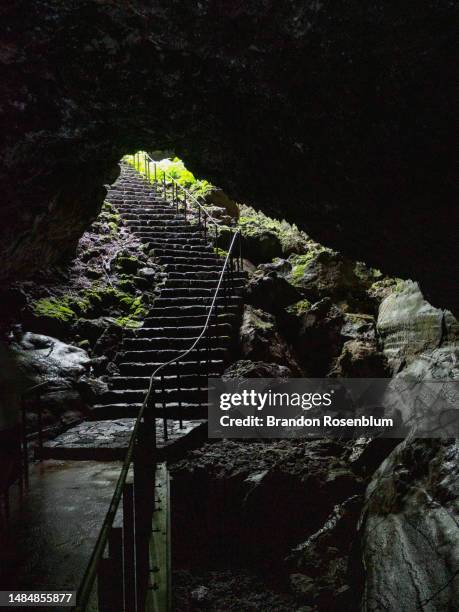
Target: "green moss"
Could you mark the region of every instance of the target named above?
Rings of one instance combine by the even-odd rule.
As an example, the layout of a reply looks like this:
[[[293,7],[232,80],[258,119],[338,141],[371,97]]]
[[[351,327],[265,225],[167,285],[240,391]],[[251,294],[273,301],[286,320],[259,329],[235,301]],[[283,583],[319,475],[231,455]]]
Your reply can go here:
[[[184,163],[180,158],[176,157],[172,159],[167,158],[154,162],[145,162],[144,152],[139,151],[140,172],[145,175],[149,176],[152,183],[156,174],[156,180],[162,182],[165,174],[175,179],[178,183],[192,192],[195,197],[203,197],[214,187],[207,181],[202,179],[198,179],[185,167]],[[126,155],[123,159],[128,163],[137,167],[135,159],[135,155]],[[149,171],[147,174],[147,163],[149,166]],[[156,173],[155,171],[155,163],[156,165]]]
[[[309,243],[309,239],[306,234],[298,229],[295,225],[291,224],[284,220],[279,220],[271,218],[247,205],[240,205],[241,214],[239,220],[239,227],[243,236],[255,236],[262,232],[270,231],[276,235],[281,245],[284,256],[287,256],[293,253],[300,253],[306,251]]]
[[[108,225],[112,234],[117,234],[119,231],[119,227],[116,223],[112,222],[109,222]]]
[[[306,299],[303,299],[290,306],[285,310],[291,314],[293,314],[297,316],[301,315],[308,311],[311,307],[311,303]]]
[[[371,285],[369,290],[371,294],[377,294],[388,290],[392,293],[401,293],[405,288],[405,281],[398,278],[394,278],[386,277],[381,280],[376,281]]]
[[[214,250],[215,254],[220,257],[226,258],[227,254],[228,256],[228,251],[225,250],[218,247],[217,246]]]
[[[115,268],[120,271],[127,273],[135,273],[140,266],[140,262],[137,257],[131,255],[119,254],[115,259],[114,264]]]
[[[292,265],[292,269],[289,278],[293,285],[295,285],[301,282],[307,269],[314,260],[322,253],[328,253],[332,254],[331,250],[316,243],[310,243],[307,253],[299,255],[294,254],[289,257],[289,261]]]
[[[60,299],[56,298],[43,298],[36,301],[33,305],[33,310],[36,315],[43,316],[56,319],[64,323],[69,322],[76,318],[76,314],[73,309],[69,306],[68,299],[64,297]]]
[[[124,292],[132,292],[136,290],[135,284],[132,279],[129,278],[127,279],[118,280],[117,287]]]
[[[115,319],[116,323],[122,327],[129,328],[137,328],[141,326],[142,324],[141,322],[128,316],[124,316],[126,317],[122,317]]]

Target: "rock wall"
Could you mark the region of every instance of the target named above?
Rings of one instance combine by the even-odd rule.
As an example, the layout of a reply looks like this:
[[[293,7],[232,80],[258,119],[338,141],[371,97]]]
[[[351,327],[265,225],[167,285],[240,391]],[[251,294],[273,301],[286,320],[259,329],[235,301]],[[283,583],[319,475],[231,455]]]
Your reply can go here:
[[[457,611],[459,607],[459,550],[457,513],[459,449],[455,440],[407,440],[398,446],[377,471],[366,493],[367,500],[362,519],[362,543],[365,583],[362,611],[383,610],[390,612],[411,612],[416,609],[430,612]]]
[[[442,347],[446,352],[457,353],[459,336],[459,324],[449,311],[445,311],[434,307],[426,301],[417,284],[410,281],[399,284],[396,290],[386,297],[380,305],[377,323],[377,331],[385,354],[391,366],[394,373],[408,365],[409,366],[416,360],[422,356],[428,359],[434,350]],[[425,372],[421,378],[428,378]]]
[[[1,278],[28,274],[68,253],[101,204],[103,186],[120,155],[138,148],[173,148],[196,171],[226,190],[230,196],[297,222],[319,241],[392,274],[418,279],[429,301],[457,310],[457,295],[450,280],[457,275],[455,211],[452,206],[453,172],[453,109],[454,5],[444,0],[425,0],[412,11],[401,3],[319,2],[256,0],[235,3],[212,1],[171,3],[164,0],[115,3],[110,0],[91,0],[54,2],[21,0],[1,6],[0,18],[4,26],[0,50],[0,70],[3,93],[0,115],[2,142],[0,146],[3,229],[0,236]]]

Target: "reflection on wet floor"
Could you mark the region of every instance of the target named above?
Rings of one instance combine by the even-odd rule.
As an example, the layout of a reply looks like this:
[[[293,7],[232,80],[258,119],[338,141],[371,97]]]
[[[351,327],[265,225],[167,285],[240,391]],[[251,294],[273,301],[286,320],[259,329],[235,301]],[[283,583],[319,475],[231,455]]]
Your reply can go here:
[[[7,529],[0,534],[1,589],[46,590],[76,590],[83,575],[111,499],[121,467],[121,462],[67,461],[48,460],[31,466],[29,487],[21,500],[18,486],[11,488],[11,515]]]

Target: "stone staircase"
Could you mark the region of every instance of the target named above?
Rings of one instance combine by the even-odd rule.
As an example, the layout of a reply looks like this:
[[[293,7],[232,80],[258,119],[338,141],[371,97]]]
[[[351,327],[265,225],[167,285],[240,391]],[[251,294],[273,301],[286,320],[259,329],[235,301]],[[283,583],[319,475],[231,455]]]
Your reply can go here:
[[[119,212],[124,222],[141,242],[149,245],[165,273],[165,281],[141,328],[125,330],[121,349],[117,359],[119,374],[110,378],[109,389],[92,408],[90,417],[93,421],[118,420],[121,428],[137,415],[148,388],[150,377],[159,366],[177,357],[192,345],[201,332],[222,270],[224,259],[214,253],[214,249],[204,237],[201,228],[163,198],[153,186],[149,186],[135,170],[126,164],[122,164],[121,175],[108,192],[107,199]],[[189,420],[207,418],[208,377],[221,376],[229,356],[235,327],[239,323],[242,301],[242,291],[248,273],[234,272],[232,295],[218,297],[218,317],[212,316],[208,343],[204,337],[196,347],[180,361],[164,367],[155,381],[155,400],[159,418],[179,419],[188,422],[184,430],[190,430]],[[63,457],[62,446],[59,441],[45,447],[45,455],[49,457],[58,454]],[[83,437],[102,428],[85,428],[83,424]],[[177,433],[177,423],[171,422],[171,432]],[[88,448],[97,446],[96,441],[88,442]]]

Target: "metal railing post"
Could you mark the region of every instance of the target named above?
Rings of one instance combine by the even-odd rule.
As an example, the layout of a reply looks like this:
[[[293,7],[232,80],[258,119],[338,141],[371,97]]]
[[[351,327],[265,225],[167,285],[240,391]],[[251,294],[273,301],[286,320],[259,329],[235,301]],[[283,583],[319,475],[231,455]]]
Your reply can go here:
[[[132,483],[126,483],[123,492],[123,548],[124,570],[124,608],[125,612],[136,612],[136,588],[135,565],[135,542],[134,519],[134,487]]]
[[[164,379],[164,375],[162,372],[160,376],[161,384],[162,406],[163,420],[163,424],[164,440],[168,440],[167,418],[166,404],[165,391]]]
[[[179,420],[179,428],[182,429],[183,427],[182,400],[181,402],[181,386],[180,365],[180,361],[178,360],[176,361],[177,369],[177,384],[178,398]]]

